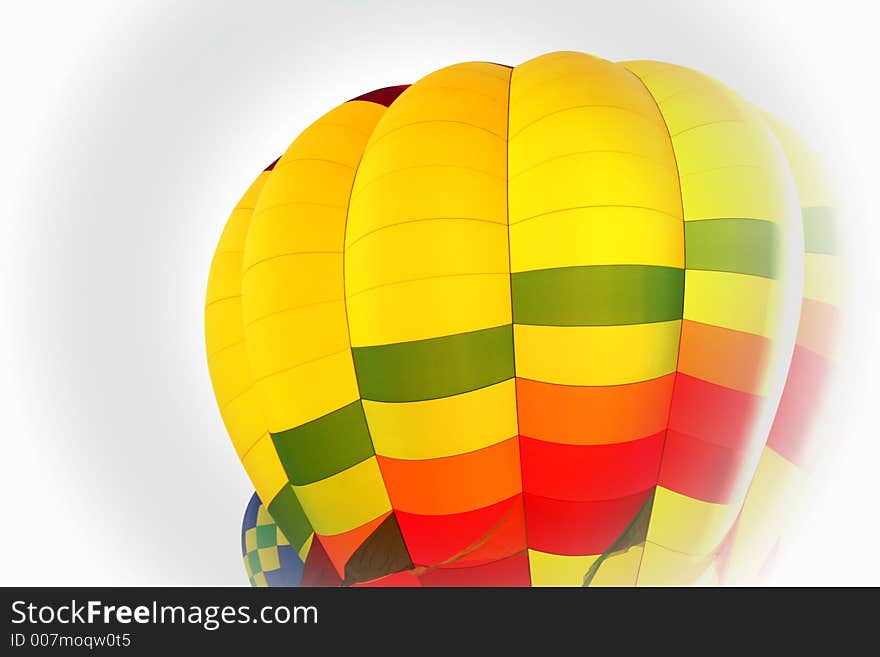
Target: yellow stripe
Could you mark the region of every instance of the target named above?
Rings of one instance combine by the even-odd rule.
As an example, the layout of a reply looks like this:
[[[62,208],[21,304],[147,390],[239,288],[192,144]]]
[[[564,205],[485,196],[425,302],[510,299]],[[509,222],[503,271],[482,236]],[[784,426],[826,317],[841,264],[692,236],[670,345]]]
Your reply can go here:
[[[282,256],[265,261],[245,272],[242,291],[246,299],[244,321],[248,328],[258,320],[278,312],[316,304],[342,301],[339,293],[342,288],[342,265],[341,252],[325,253],[301,253]]]
[[[564,327],[514,325],[514,339],[516,346],[517,376],[534,380],[569,385],[616,385],[653,379],[675,371],[680,331],[680,319],[666,322],[620,326]]]
[[[841,278],[842,274],[841,269],[833,255],[806,253],[805,257],[804,274],[804,287],[803,296],[806,298],[834,305],[839,305],[840,301]]]
[[[705,581],[707,577],[711,577],[715,555],[702,555],[696,556],[673,551],[649,541],[645,544],[643,558],[637,581],[637,586],[693,586]]]
[[[804,497],[805,475],[800,469],[770,448],[765,447],[743,505],[736,531],[730,550],[724,576],[725,583],[738,584],[755,584],[758,575],[778,540],[789,527],[798,505],[798,500]]]
[[[517,434],[517,419],[514,381],[510,380],[467,393],[441,399],[408,403],[388,403],[364,401],[363,405],[377,454],[399,459],[428,459],[445,457],[477,450],[513,437]]]
[[[222,349],[229,348],[242,340],[242,311],[240,294],[235,296],[208,303],[205,308],[206,346],[206,351],[209,359]]]
[[[717,549],[736,519],[741,504],[717,504],[694,499],[659,486],[657,486],[648,534],[649,541],[675,551],[698,556],[708,555]]]
[[[687,270],[685,276],[684,319],[769,337],[773,337],[777,324],[777,314],[781,289],[778,281],[766,278],[735,273],[693,270]]]
[[[292,486],[304,510],[312,523],[316,533],[323,535],[336,535],[360,526],[391,510],[391,506],[376,459],[372,457],[340,473],[314,483],[302,486]]]
[[[314,539],[314,533],[311,533],[308,537],[305,542],[298,551],[298,555],[301,560],[305,562],[311,548],[312,543]]]
[[[258,386],[265,402],[269,430],[275,433],[298,426],[336,410],[358,399],[359,393],[350,349],[279,372],[259,382]]]
[[[277,432],[314,420],[359,398],[351,355],[344,300],[343,249],[347,206],[356,168],[366,142],[385,108],[374,103],[358,101],[343,104],[317,120],[294,141],[271,173],[255,206],[253,222],[246,241],[242,295],[247,350],[255,382],[264,400],[269,431]]]
[[[491,64],[460,64],[431,74],[413,85],[385,112],[367,146],[353,186],[346,233],[345,286],[352,346],[363,346],[426,339],[510,323],[509,276],[506,222],[506,175],[507,93],[509,69]]]
[[[625,66],[641,77],[660,107],[670,132],[681,178],[681,191],[686,220],[725,218],[752,218],[784,223],[797,208],[792,207],[787,164],[773,136],[750,105],[725,86],[701,73],[673,65],[658,66],[656,62],[624,62]]]
[[[761,116],[774,133],[785,153],[797,187],[801,207],[830,206],[835,205],[834,195],[829,182],[830,178],[823,164],[816,153],[789,127],[770,114],[762,111]]]
[[[637,208],[611,207],[596,207],[562,210],[510,225],[511,270],[515,272],[590,264],[641,264],[684,268],[684,261],[681,219],[656,211]]]
[[[221,413],[227,432],[240,459],[267,430],[267,420],[261,409],[262,401],[259,391],[252,385],[221,408]]]
[[[267,433],[260,438],[242,458],[242,463],[251,479],[261,500],[272,500],[287,483],[288,479],[286,474],[277,455],[271,436]]]
[[[445,218],[412,222],[390,226],[361,238],[346,250],[346,269],[355,281],[348,288],[348,296],[366,294],[376,287],[414,280],[420,280],[436,276],[466,276],[475,272],[489,272],[507,274],[508,254],[505,225],[492,222]],[[377,261],[377,254],[396,253],[396,257]],[[411,248],[415,243],[423,247],[416,250]]]
[[[582,587],[585,575],[601,555],[576,556],[552,554],[530,549],[528,553],[532,586],[539,587]],[[591,586],[634,586],[642,554],[642,546],[633,546],[624,551],[613,554],[604,559],[596,574],[590,583]]]
[[[318,359],[349,350],[350,345],[343,300],[288,310],[259,321],[248,327],[249,355],[253,370],[266,376],[310,363]]]

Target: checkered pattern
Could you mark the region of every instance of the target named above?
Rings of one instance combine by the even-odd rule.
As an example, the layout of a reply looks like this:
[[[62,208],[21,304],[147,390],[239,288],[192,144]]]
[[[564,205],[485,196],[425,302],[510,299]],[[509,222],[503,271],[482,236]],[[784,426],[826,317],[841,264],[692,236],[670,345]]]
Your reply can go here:
[[[245,512],[242,528],[242,552],[245,569],[252,587],[273,587],[298,586],[302,577],[303,563],[255,492]]]

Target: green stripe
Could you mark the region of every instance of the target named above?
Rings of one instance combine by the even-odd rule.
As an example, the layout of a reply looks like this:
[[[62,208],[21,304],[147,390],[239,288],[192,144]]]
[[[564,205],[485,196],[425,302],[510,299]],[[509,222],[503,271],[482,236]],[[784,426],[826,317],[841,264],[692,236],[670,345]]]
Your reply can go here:
[[[514,374],[511,324],[472,332],[423,340],[385,345],[353,348],[352,352],[362,398],[375,401],[398,402],[418,401],[446,397],[481,388],[512,378]]]
[[[835,208],[824,206],[802,208],[805,245],[805,252],[834,255],[838,253],[837,227],[836,222],[836,213]]]
[[[278,455],[291,483],[295,485],[305,485],[329,477],[365,460],[374,454],[372,443],[360,399],[344,407],[303,425],[277,433],[272,436]]]
[[[684,270],[670,267],[641,265],[595,265],[547,269],[514,273],[511,278],[514,322],[518,324],[564,326],[595,326],[635,324],[665,321],[682,318],[684,283]]]
[[[777,250],[780,242],[778,225],[768,221],[751,219],[713,219],[685,222],[686,268],[692,269],[740,273],[770,278],[778,278],[778,265]]]
[[[268,506],[269,513],[293,548],[298,551],[313,532],[312,528],[298,500],[294,491],[290,485],[285,485]]]

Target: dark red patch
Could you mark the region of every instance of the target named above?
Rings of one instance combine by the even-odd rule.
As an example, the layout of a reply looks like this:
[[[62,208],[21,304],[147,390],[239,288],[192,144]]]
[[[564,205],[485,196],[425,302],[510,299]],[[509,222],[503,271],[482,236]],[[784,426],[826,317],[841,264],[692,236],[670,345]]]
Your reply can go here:
[[[350,100],[359,100],[373,102],[388,107],[399,97],[402,92],[411,85],[398,85],[379,89],[366,93]]]
[[[269,171],[273,170],[280,159],[280,157],[278,157],[263,170],[265,171]]]
[[[313,540],[305,561],[303,577],[300,584],[301,587],[337,587],[342,586],[342,581],[325,550],[319,540]]]

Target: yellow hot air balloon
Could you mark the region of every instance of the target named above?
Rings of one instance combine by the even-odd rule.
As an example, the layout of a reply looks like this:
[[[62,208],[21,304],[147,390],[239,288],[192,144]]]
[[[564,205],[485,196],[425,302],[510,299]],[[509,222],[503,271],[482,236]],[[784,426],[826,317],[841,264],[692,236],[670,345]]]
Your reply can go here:
[[[780,141],[763,115],[721,83],[691,69],[658,62],[612,62],[577,52],[557,52],[512,67],[481,62],[452,65],[407,86],[384,88],[341,104],[308,127],[248,189],[226,224],[211,267],[205,314],[208,361],[220,410],[236,451],[275,523],[306,562],[302,584],[472,585],[692,584],[718,581],[718,556],[729,543],[769,434],[790,366],[797,333],[804,277],[803,221],[794,179]]]

